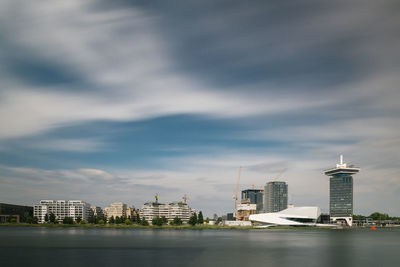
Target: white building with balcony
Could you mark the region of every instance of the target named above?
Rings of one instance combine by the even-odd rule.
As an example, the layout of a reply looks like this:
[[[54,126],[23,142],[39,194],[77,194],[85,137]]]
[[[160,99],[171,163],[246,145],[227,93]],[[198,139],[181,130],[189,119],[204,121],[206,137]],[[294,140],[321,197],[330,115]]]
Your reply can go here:
[[[58,221],[62,221],[66,217],[72,217],[75,222],[79,218],[84,219],[82,220],[87,220],[91,213],[90,204],[87,203],[81,200],[41,200],[38,204],[34,205],[34,214],[38,219],[38,223],[44,223],[46,214],[49,216],[52,212],[55,215]]]

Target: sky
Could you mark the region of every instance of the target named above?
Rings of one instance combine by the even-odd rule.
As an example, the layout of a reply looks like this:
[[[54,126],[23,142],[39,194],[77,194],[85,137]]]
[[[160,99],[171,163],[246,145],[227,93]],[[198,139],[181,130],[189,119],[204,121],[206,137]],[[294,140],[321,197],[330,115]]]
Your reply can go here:
[[[289,202],[297,206],[320,206],[323,212],[329,212],[329,178],[323,175],[324,170],[335,166],[342,153],[346,162],[360,167],[362,171],[354,177],[354,213],[368,215],[376,211],[400,215],[400,36],[400,1],[308,1],[224,1],[214,0],[192,1],[182,0],[156,1],[35,1],[3,0],[0,7],[0,202],[33,205],[42,199],[80,199],[103,208],[118,200],[139,208],[158,193],[162,202],[180,201],[187,193],[189,206],[210,216],[234,211],[234,195],[239,167],[243,166],[239,189],[259,188],[275,178],[282,169],[288,168],[281,178],[289,186]]]

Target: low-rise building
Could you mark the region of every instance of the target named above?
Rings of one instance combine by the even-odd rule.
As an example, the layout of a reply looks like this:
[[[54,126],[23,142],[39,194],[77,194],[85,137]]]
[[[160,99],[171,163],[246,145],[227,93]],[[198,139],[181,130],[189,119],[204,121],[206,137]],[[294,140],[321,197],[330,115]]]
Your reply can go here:
[[[66,217],[72,217],[75,222],[79,218],[87,221],[88,218],[92,212],[90,208],[90,204],[87,203],[81,200],[41,200],[38,204],[34,205],[34,214],[38,219],[39,224],[45,222],[46,213],[48,216],[52,213],[54,214],[58,221],[62,221]]]
[[[156,202],[146,202],[142,207],[139,212],[140,218],[143,219],[143,218],[150,222],[151,222],[153,218],[160,217],[160,218],[164,216],[169,222],[173,220],[176,217],[180,218],[184,224],[188,222],[190,217],[194,214],[195,210],[190,208],[187,203],[181,202],[173,202],[169,204],[164,204]]]
[[[14,218],[18,224],[20,222],[25,222],[27,218],[32,217],[33,217],[33,208],[32,206],[28,206],[16,205],[12,204],[0,203],[0,222],[5,222],[10,218]]]
[[[105,208],[104,211],[105,216],[108,218],[114,217],[115,219],[118,215],[118,217],[130,218],[133,218],[133,216],[136,216],[136,211],[134,207],[130,207],[126,204],[121,202],[117,202],[113,203],[108,207]]]

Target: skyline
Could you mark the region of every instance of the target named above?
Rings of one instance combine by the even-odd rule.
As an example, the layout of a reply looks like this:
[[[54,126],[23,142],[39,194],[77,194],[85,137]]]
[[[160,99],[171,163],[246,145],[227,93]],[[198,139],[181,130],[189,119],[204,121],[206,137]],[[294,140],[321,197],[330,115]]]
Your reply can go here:
[[[233,198],[239,166],[243,166],[240,190],[263,186],[274,178],[282,168],[288,168],[281,179],[288,183],[289,202],[298,206],[319,206],[325,214],[329,209],[329,181],[322,172],[337,163],[339,154],[344,154],[345,162],[361,167],[363,171],[354,178],[354,214],[370,214],[377,211],[399,216],[400,186],[400,109],[399,105],[400,59],[400,37],[398,33],[400,4],[395,1],[374,2],[356,1],[277,3],[270,1],[202,1],[198,3],[183,1],[132,3],[125,1],[50,1],[38,3],[11,0],[0,3],[0,31],[4,37],[0,42],[0,202],[31,204],[43,199],[79,199],[104,207],[115,201],[140,206],[158,193],[164,202],[179,200],[186,193],[190,199],[189,206],[210,216],[214,213],[221,215],[235,210]]]

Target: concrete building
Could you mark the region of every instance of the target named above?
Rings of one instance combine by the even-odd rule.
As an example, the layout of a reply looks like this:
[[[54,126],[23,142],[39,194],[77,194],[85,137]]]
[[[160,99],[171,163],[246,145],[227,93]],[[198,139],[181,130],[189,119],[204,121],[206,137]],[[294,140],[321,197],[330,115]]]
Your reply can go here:
[[[181,202],[173,202],[169,204],[165,204],[156,202],[146,202],[142,207],[139,212],[140,218],[142,219],[144,218],[151,223],[152,219],[157,217],[161,217],[165,216],[169,223],[176,217],[180,218],[184,222],[182,223],[187,223],[192,215],[195,211],[190,208],[187,203]]]
[[[263,204],[264,208],[264,212],[268,213],[273,212],[278,212],[287,208],[288,206],[288,186],[285,182],[279,181],[272,181],[274,182],[269,182],[265,185],[264,192],[264,199]]]
[[[324,174],[330,177],[330,196],[329,200],[330,214],[330,218],[332,222],[337,222],[341,221],[346,223],[347,225],[352,226],[353,206],[353,180],[352,175],[357,174],[361,169],[352,165],[347,166],[347,164],[343,162],[343,157],[341,154],[340,156],[339,164],[336,164],[336,167],[324,171]]]
[[[237,216],[236,220],[241,221],[248,221],[250,215],[255,214],[257,213],[256,208],[257,210],[257,206],[256,204],[242,203],[237,205]]]
[[[55,215],[58,221],[62,221],[66,217],[72,217],[75,222],[78,217],[82,219],[87,221],[88,217],[89,217],[92,211],[89,204],[81,200],[41,200],[38,204],[34,205],[34,216],[38,217],[38,223],[44,223],[46,214],[50,215],[52,213]]]
[[[115,219],[118,215],[118,217],[132,218],[135,214],[136,215],[134,207],[130,207],[126,204],[121,202],[117,202],[113,203],[108,207],[105,208],[104,211],[105,216],[108,218],[114,217]]]

